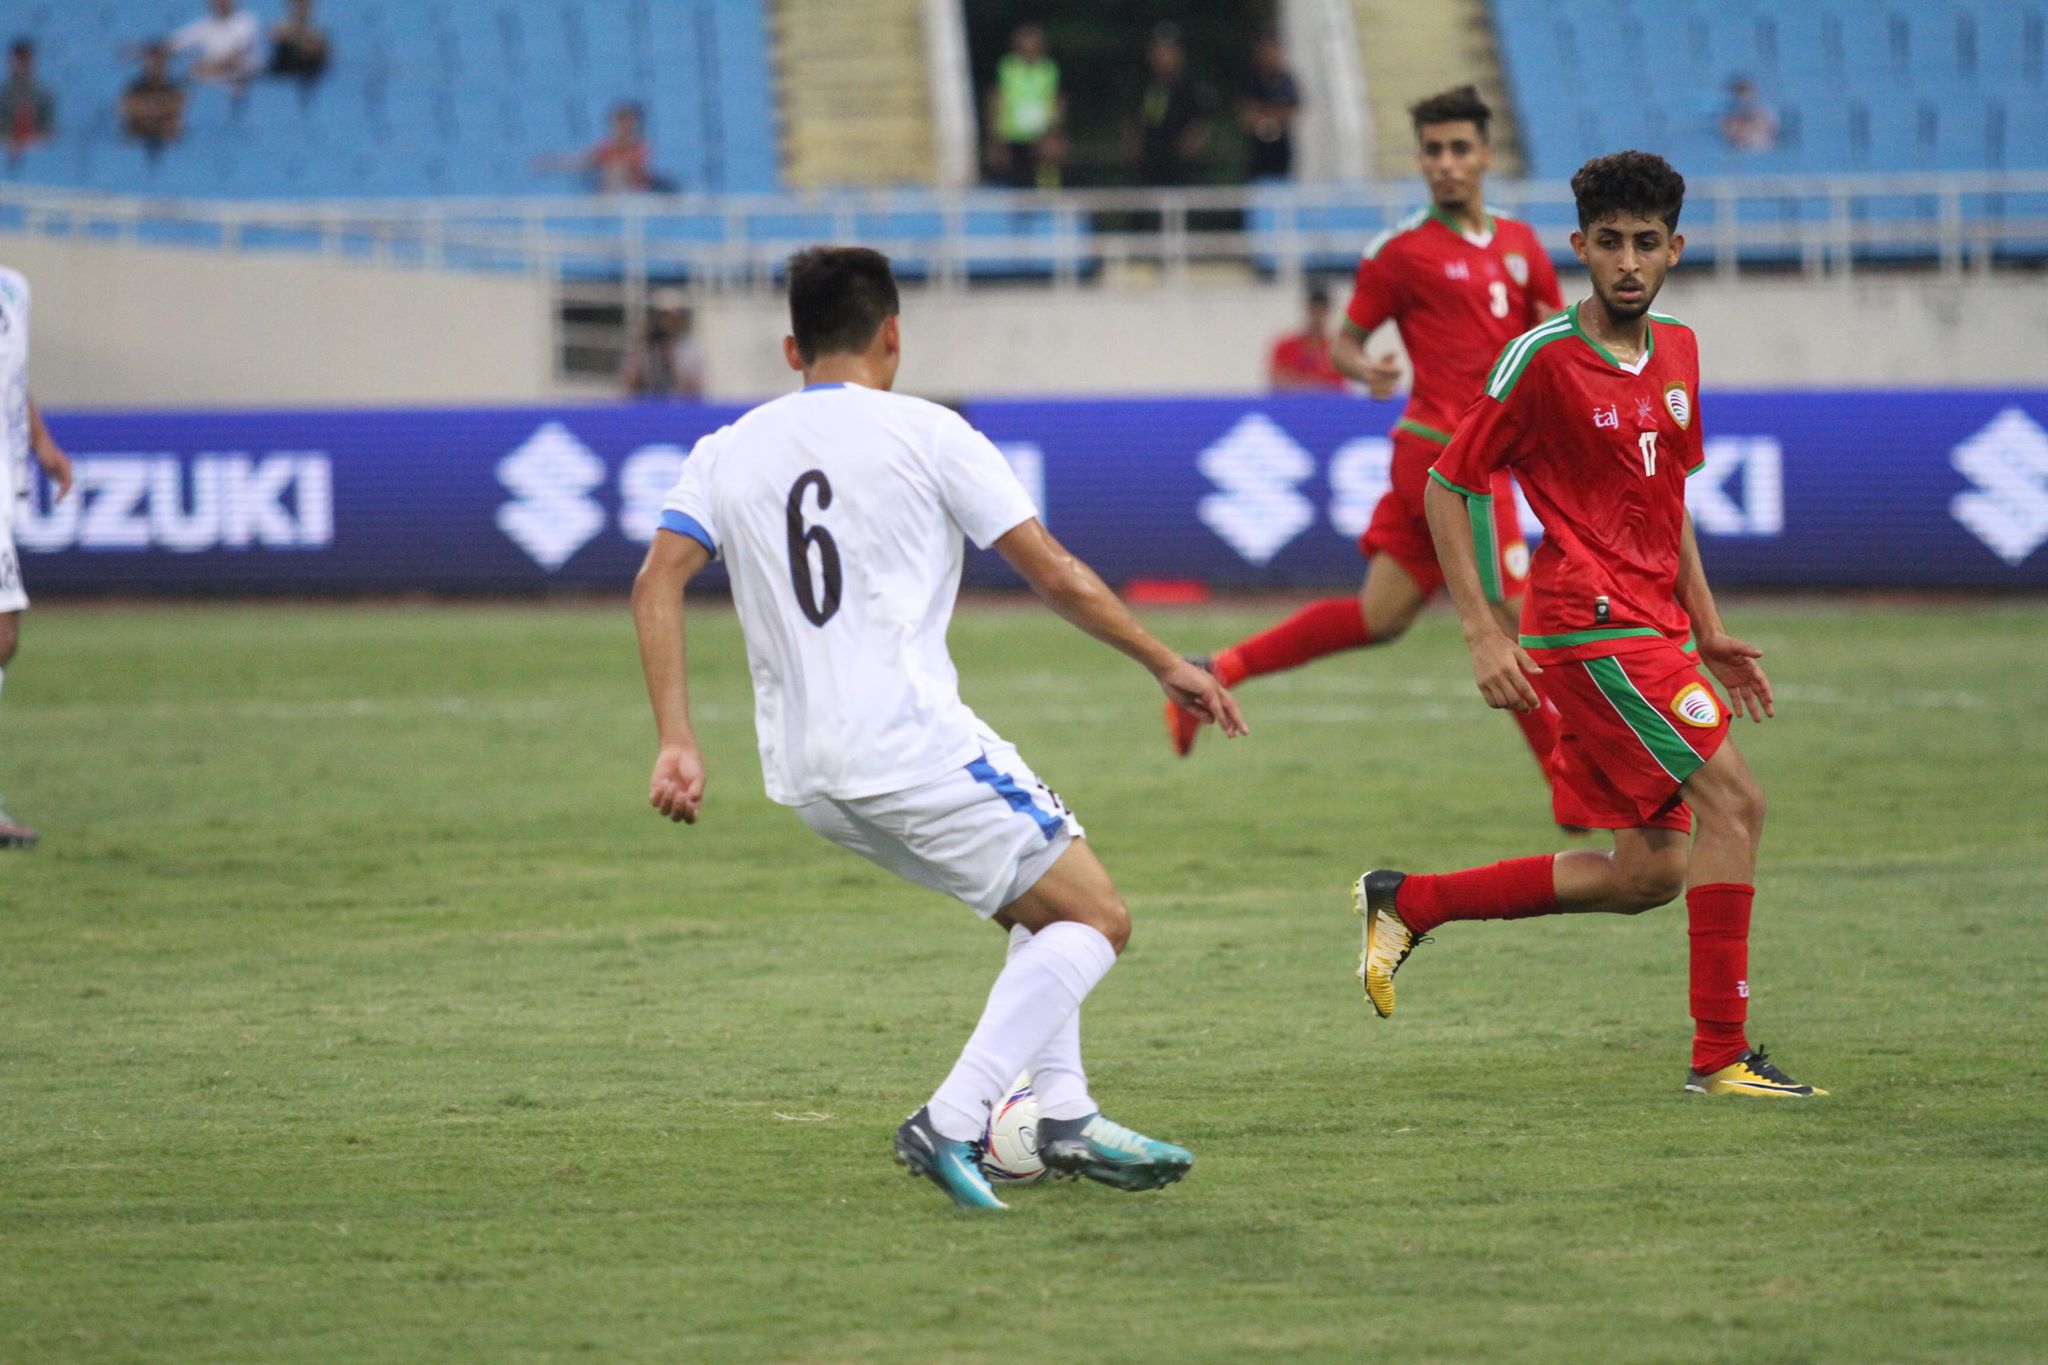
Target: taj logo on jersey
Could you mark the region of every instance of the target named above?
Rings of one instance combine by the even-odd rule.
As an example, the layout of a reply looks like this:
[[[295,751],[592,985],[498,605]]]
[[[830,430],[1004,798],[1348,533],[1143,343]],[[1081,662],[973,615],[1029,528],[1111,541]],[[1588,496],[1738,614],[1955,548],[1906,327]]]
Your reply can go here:
[[[1508,274],[1518,287],[1526,287],[1529,277],[1529,264],[1525,256],[1520,253],[1511,252],[1504,255],[1503,262]]]
[[[1713,728],[1720,720],[1719,706],[1713,695],[1702,684],[1695,682],[1682,689],[1671,701],[1670,709],[1681,721],[1699,728]]]
[[[1682,430],[1689,428],[1692,412],[1691,400],[1683,382],[1674,382],[1664,389],[1664,401],[1667,408]]]

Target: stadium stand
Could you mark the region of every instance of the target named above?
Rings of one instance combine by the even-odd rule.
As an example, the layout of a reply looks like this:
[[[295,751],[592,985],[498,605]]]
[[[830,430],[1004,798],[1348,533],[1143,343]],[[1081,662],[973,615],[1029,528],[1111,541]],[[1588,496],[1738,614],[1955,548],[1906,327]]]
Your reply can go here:
[[[202,11],[202,0],[31,0],[7,27],[38,42],[45,79],[59,95],[58,136],[8,167],[8,179],[110,192],[231,198],[526,195],[583,189],[575,175],[536,171],[538,158],[584,151],[600,139],[609,107],[627,99],[644,105],[655,167],[682,191],[770,191],[781,185],[773,73],[764,7],[755,0],[369,0],[323,7],[317,14],[333,39],[334,64],[306,99],[290,81],[257,81],[240,103],[215,86],[190,90],[186,136],[155,162],[120,137],[115,105],[133,70],[123,47],[162,36]],[[264,5],[256,10],[266,25],[278,16]]]
[[[1589,157],[1630,144],[1658,151],[1695,174],[1830,173],[2025,169],[2048,167],[2048,103],[2044,105],[2043,50],[2048,6],[2016,0],[1912,0],[1912,4],[1838,0],[1795,5],[1749,0],[1493,0],[1505,70],[1521,114],[1531,176],[1564,177]],[[1723,141],[1717,125],[1726,84],[1740,74],[1756,79],[1783,122],[1777,148],[1739,152]],[[1635,71],[1654,77],[1631,83],[1629,100],[1601,98],[1612,79]]]
[[[777,63],[783,77],[787,182],[794,187],[932,184],[937,174],[920,0],[780,0],[773,17]]]

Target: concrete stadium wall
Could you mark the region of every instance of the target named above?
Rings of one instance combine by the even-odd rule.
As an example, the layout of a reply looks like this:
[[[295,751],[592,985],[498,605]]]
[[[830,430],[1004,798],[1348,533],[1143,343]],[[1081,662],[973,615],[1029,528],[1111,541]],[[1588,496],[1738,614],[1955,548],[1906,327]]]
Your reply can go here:
[[[551,402],[604,395],[604,388],[557,380],[552,363],[551,291],[536,279],[427,272],[364,264],[85,243],[0,235],[0,260],[27,273],[36,293],[32,384],[42,403],[66,408]],[[1299,295],[1285,286],[1202,279],[1179,289],[1138,285],[1065,294],[1020,286],[951,294],[906,290],[904,389],[940,397],[1257,392],[1272,338],[1298,323]],[[2048,295],[2031,275],[1949,282],[1917,277],[1870,277],[1848,281],[1695,276],[1673,282],[1659,302],[1699,330],[1706,383],[1728,388],[2038,385],[2048,373]],[[786,314],[779,296],[704,298],[698,309],[713,398],[742,401],[787,390],[792,380],[780,357]]]
[[[39,402],[54,407],[345,405],[364,403],[528,402],[551,394],[551,299],[535,281],[279,256],[228,257],[212,251],[107,244],[0,235],[0,261],[27,274],[33,293],[31,383]]]
[[[1262,387],[1266,354],[1274,337],[1299,324],[1299,295],[1278,286],[1203,284],[1177,290],[1142,288],[1092,292],[1077,299],[1041,291],[1005,289],[955,296],[906,293],[904,388],[938,395],[1243,393]],[[1701,337],[1704,383],[1726,388],[1843,387],[1987,387],[2041,383],[2048,371],[2048,293],[2033,276],[1948,282],[1901,277],[1838,281],[1755,278],[1727,282],[1703,277],[1676,280],[1657,305],[1692,324]],[[779,391],[788,385],[777,342],[787,326],[779,301],[708,302],[700,311],[718,394],[735,398]],[[1397,348],[1391,327],[1374,344]]]

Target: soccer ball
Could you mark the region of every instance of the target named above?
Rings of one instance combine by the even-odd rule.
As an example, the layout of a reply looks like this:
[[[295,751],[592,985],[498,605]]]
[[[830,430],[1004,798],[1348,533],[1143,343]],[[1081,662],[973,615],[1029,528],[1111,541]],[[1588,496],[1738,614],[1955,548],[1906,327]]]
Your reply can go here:
[[[980,1143],[979,1164],[984,1175],[994,1184],[1018,1184],[1038,1181],[1047,1174],[1038,1152],[1037,1129],[1040,1117],[1037,1100],[1027,1074],[1018,1077],[1005,1096],[993,1106]]]

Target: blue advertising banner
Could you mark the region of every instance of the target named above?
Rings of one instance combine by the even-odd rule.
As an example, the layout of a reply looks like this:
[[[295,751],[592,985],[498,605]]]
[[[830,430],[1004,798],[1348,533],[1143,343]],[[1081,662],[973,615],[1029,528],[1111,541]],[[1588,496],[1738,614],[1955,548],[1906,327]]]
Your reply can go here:
[[[30,592],[540,591],[552,587],[623,589],[657,523],[660,503],[693,442],[743,409],[677,405],[536,409],[76,414],[50,418],[77,465],[78,490],[60,503],[40,484],[13,520]],[[1723,393],[1704,396],[1707,465],[1688,484],[1709,572],[1720,585],[2048,588],[2048,391]],[[1385,487],[1395,405],[1327,395],[1261,398],[972,402],[965,411],[1003,450],[1061,538],[1115,583],[1135,578],[1196,579],[1221,587],[1340,587],[1360,577],[1355,541]],[[991,554],[970,557],[968,581],[986,586],[1011,581]]]

